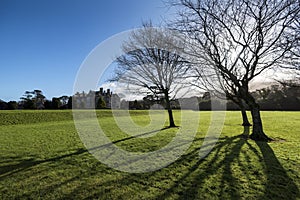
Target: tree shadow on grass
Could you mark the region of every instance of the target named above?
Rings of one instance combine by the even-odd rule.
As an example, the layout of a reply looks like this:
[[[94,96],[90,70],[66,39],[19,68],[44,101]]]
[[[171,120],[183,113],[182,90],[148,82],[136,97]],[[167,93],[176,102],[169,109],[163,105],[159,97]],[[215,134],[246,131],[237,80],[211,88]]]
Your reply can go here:
[[[249,127],[246,127],[241,135],[230,137],[221,137],[219,141],[215,146],[210,154],[206,158],[199,160],[199,153],[200,145],[204,138],[198,138],[194,141],[196,146],[192,147],[188,152],[175,162],[169,166],[158,171],[140,174],[133,174],[121,172],[105,167],[95,160],[87,168],[84,164],[83,170],[72,174],[64,180],[56,180],[51,184],[43,186],[41,190],[41,194],[46,196],[50,193],[59,194],[61,198],[66,199],[80,198],[81,199],[92,199],[96,198],[103,199],[171,199],[245,199],[297,199],[299,196],[299,190],[293,179],[291,179],[286,171],[276,157],[272,149],[268,143],[254,142],[247,139],[249,135]],[[71,160],[75,162],[71,164],[76,166],[86,158],[91,156],[83,156],[88,150],[82,148],[73,152],[42,160],[21,160],[18,163],[0,167],[0,174],[8,176],[39,164],[50,162],[55,166],[46,166],[49,168],[54,167],[53,171],[65,169],[69,169],[67,165],[62,168],[61,167]],[[26,197],[31,198],[38,197],[35,190],[25,196],[18,193],[19,197]],[[67,185],[72,185],[73,189],[69,192],[61,193],[62,188],[70,187]],[[114,141],[114,144],[135,138],[136,137],[127,137],[122,139]],[[46,176],[48,172],[47,170],[40,172],[41,177]],[[110,177],[101,180],[105,176]],[[3,177],[4,176],[0,176],[0,181]],[[67,174],[72,172],[63,172]],[[100,181],[95,184],[94,181]],[[102,148],[102,146],[94,148]]]
[[[284,169],[279,161],[276,156],[273,150],[268,143],[262,142],[256,142],[256,143],[260,150],[263,158],[264,166],[265,164],[264,172],[267,176],[267,180],[265,188],[265,192],[263,196],[260,198],[271,199],[275,199],[274,196],[277,199],[296,199],[300,198],[300,195],[299,190],[297,186],[294,182],[288,175],[285,169]]]
[[[249,131],[249,127],[245,127],[244,132],[240,135],[232,137],[225,137],[221,138],[212,151],[206,158],[197,161],[200,148],[195,148],[182,157],[171,165],[158,171],[140,174],[133,174],[125,173],[117,180],[111,179],[101,183],[100,190],[92,190],[84,199],[98,198],[103,199],[109,198],[118,199],[137,199],[141,198],[152,199],[233,199],[297,199],[299,196],[299,190],[293,179],[291,179],[276,157],[268,143],[256,143],[252,141],[248,141]],[[82,190],[86,190],[86,186],[81,186],[68,195],[67,198],[78,195]],[[280,175],[280,179],[276,178],[276,174]],[[167,185],[161,184],[165,182],[170,182]],[[129,190],[136,186],[135,191]],[[198,138],[200,142],[205,138]],[[120,190],[123,192],[116,194],[116,192]],[[156,191],[152,195],[149,191]]]
[[[13,162],[15,164],[9,164],[0,166],[0,180],[1,180],[6,177],[11,175],[22,171],[35,166],[41,164],[49,162],[55,162],[68,157],[77,156],[81,154],[86,153],[89,151],[97,150],[116,144],[139,137],[148,135],[164,130],[169,129],[169,126],[164,128],[147,132],[137,135],[128,137],[113,141],[110,143],[104,145],[98,146],[88,149],[84,148],[80,148],[78,149],[74,152],[61,155],[46,159],[41,160],[37,160],[33,158],[25,159],[19,156],[18,157],[2,158],[1,159],[1,163],[9,163]]]
[[[19,160],[14,160],[10,159],[6,160],[6,163],[14,162],[16,161],[19,162],[15,164],[11,164],[0,166],[0,180],[4,179],[6,177],[22,171],[40,164],[50,162],[55,162],[68,157],[79,155],[83,153],[87,152],[87,150],[83,148],[79,148],[74,152],[58,156],[42,160],[37,160],[33,158],[28,159],[24,159],[20,158]]]
[[[209,199],[213,198],[239,199],[243,198],[270,199],[295,199],[299,198],[299,190],[294,180],[289,177],[286,171],[276,157],[272,149],[268,143],[248,141],[249,131],[249,127],[244,127],[244,132],[239,136],[221,138],[212,151],[206,158],[199,160],[192,165],[174,182],[172,186],[167,189],[157,196],[157,199],[164,199],[168,198],[175,199]],[[172,170],[194,157],[195,159],[198,149],[195,150],[184,156],[169,167]],[[251,191],[253,189],[258,193],[251,194],[247,194],[248,187]],[[223,158],[221,154],[226,154]]]
[[[218,192],[215,197],[220,196],[224,196],[225,189],[237,184],[235,179],[230,172],[230,163],[236,158],[237,152],[239,152],[244,141],[239,140],[230,151],[230,152],[226,154],[223,161],[219,161],[219,155],[223,152],[222,148],[228,150],[226,146],[231,143],[239,137],[235,136],[237,137],[227,138],[218,143],[213,150],[213,156],[199,160],[190,167],[185,174],[179,178],[176,182],[161,195],[158,198],[164,199],[176,193],[178,194],[178,199],[199,199],[199,197],[207,198],[205,194],[199,194],[199,188],[207,187],[204,189],[208,192],[217,188],[221,188]],[[219,186],[217,185],[205,185],[206,180],[215,174],[217,170],[223,168],[227,173],[223,173],[222,179],[217,181],[221,181]],[[187,155],[182,157],[181,159],[173,164],[173,166],[179,165],[186,160],[191,160],[190,157],[196,157],[199,149],[195,149],[194,151]],[[240,198],[239,191],[230,191],[230,198]],[[185,186],[190,185],[192,186]],[[224,186],[227,185],[227,187]]]

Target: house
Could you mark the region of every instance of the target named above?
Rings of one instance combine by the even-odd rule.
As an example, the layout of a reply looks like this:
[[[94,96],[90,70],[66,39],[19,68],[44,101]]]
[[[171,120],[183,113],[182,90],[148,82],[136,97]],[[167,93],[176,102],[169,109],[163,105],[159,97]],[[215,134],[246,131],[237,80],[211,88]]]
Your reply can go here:
[[[98,90],[100,91],[93,91],[91,90],[87,93],[83,92],[81,93],[77,92],[74,96],[73,94],[73,104],[74,108],[85,109],[93,109],[97,107],[98,106],[96,106],[100,99],[102,99],[105,103],[105,108],[107,108],[112,109],[110,108],[119,109],[120,107],[120,97],[116,94],[115,94],[109,90],[111,89],[104,90],[102,87]]]

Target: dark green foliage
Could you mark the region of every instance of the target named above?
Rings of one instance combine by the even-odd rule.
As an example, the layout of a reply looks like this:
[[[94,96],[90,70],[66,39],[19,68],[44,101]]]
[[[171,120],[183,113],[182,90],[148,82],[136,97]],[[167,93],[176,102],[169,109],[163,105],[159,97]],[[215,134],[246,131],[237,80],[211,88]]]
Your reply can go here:
[[[0,98],[0,110],[4,110],[8,109],[7,103],[4,101],[3,102]]]
[[[62,104],[60,100],[60,98],[57,98],[53,97],[52,100],[52,109],[59,109],[60,108]]]
[[[67,103],[68,109],[72,109],[72,96],[70,96]]]
[[[52,109],[52,101],[50,100],[46,100],[44,103],[44,105],[45,109],[50,110],[48,109]]]
[[[24,99],[24,102],[22,104],[23,109],[36,109],[36,107],[33,100],[31,99]]]
[[[21,100],[21,108],[26,109],[43,109],[44,107],[45,96],[43,94],[41,90],[36,90],[32,91],[26,91],[24,95],[20,98]]]
[[[7,103],[8,109],[9,110],[16,110],[18,107],[18,103],[15,101],[10,101]]]
[[[288,86],[273,85],[268,87],[260,89],[257,90],[252,92],[252,95],[256,98],[261,110],[272,110],[299,111],[300,109],[300,85]],[[199,104],[200,110],[210,110],[211,108],[211,101],[209,100],[201,100]],[[240,108],[235,104],[231,101],[227,101],[227,110],[240,110]],[[247,109],[249,109],[248,106]]]

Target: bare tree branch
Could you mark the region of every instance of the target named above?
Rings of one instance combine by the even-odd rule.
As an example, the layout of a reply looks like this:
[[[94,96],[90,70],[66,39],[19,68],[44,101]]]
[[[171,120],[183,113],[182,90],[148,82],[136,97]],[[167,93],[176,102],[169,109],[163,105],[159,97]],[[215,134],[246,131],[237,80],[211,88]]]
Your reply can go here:
[[[270,139],[264,134],[259,110],[259,106],[249,91],[249,83],[256,77],[260,75],[265,71],[274,67],[287,63],[287,59],[294,58],[299,54],[299,33],[296,25],[299,20],[299,1],[295,0],[186,0],[181,0],[175,5],[179,6],[179,17],[173,26],[187,35],[191,46],[188,50],[192,52],[188,55],[194,55],[192,63],[200,63],[195,66],[194,75],[198,76],[198,82],[208,88],[213,89],[218,92],[225,92],[230,99],[236,100],[241,99],[248,104],[251,110],[254,125],[251,137],[257,140],[263,140],[265,141]],[[216,88],[214,83],[217,81],[220,83]]]
[[[176,33],[166,29],[162,30],[152,27],[152,25],[146,24],[143,28],[132,32],[130,40],[123,45],[124,55],[116,59],[118,66],[115,77],[114,77],[113,81],[117,81],[145,89],[145,92],[150,92],[155,95],[162,94],[169,114],[170,124],[171,127],[175,125],[173,118],[170,102],[171,99],[176,97],[179,91],[185,87],[184,81],[184,76],[188,71],[190,67],[190,63],[185,60],[181,55],[183,54],[185,40],[179,37]]]

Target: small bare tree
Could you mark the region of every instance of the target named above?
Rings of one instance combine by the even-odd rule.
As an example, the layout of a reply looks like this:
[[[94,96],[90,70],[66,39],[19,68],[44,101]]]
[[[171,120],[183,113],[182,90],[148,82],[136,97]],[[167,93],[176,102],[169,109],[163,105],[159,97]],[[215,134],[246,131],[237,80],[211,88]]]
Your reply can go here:
[[[132,32],[131,37],[128,42],[124,43],[123,47],[124,55],[116,59],[118,66],[116,70],[115,76],[111,81],[116,81],[134,86],[136,90],[147,93],[151,92],[154,95],[160,95],[164,100],[165,104],[165,108],[168,112],[169,120],[169,126],[174,127],[176,126],[174,121],[171,104],[171,100],[176,97],[179,91],[184,87],[183,80],[184,75],[189,69],[189,64],[179,55],[182,53],[184,45],[182,38],[179,38],[177,34],[169,30],[153,28],[151,24],[145,24],[143,28]]]
[[[218,80],[226,91],[234,98],[242,99],[250,107],[253,124],[252,134],[250,136],[253,140],[268,141],[271,139],[264,133],[259,105],[249,91],[249,84],[254,78],[259,76],[265,71],[283,62],[287,53],[293,48],[296,38],[286,37],[290,27],[297,18],[299,11],[299,1],[295,0],[180,0],[178,4],[180,6],[179,17],[176,24],[178,28],[189,36],[191,42],[192,48],[195,59],[198,63],[197,67],[203,67],[215,70]]]

